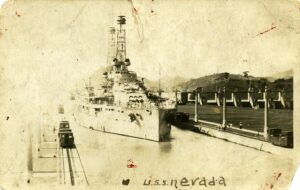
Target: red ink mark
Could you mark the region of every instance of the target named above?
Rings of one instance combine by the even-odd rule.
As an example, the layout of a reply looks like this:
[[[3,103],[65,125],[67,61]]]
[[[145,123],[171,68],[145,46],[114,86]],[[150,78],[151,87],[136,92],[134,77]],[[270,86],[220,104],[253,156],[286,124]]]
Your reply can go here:
[[[271,28],[268,29],[264,31],[257,34],[256,36],[265,34],[266,33],[278,27],[273,25],[275,24],[273,22]]]
[[[16,16],[21,17],[21,16],[17,11],[15,12]]]
[[[127,167],[130,168],[136,168],[136,165],[132,164],[128,164]]]
[[[276,178],[277,181],[279,178],[282,174],[283,173],[279,173]]]
[[[127,168],[136,168],[137,166],[137,164],[136,166],[130,158],[128,161],[127,159]]]

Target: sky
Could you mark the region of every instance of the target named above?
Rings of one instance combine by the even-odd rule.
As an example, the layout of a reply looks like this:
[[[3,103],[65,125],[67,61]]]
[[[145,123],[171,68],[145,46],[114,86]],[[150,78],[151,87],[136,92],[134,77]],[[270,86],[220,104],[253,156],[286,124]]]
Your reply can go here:
[[[125,14],[127,21],[127,55],[131,60],[131,70],[136,71],[138,75],[153,80],[158,79],[159,74],[163,77],[172,77],[195,78],[206,75],[221,72],[240,73],[246,71],[255,76],[269,76],[296,67],[299,61],[300,21],[299,3],[295,1],[268,0],[262,1],[235,0],[189,1],[154,0],[136,1],[55,1],[8,1],[2,6],[0,14],[0,34],[1,85],[5,91],[17,94],[23,93],[34,99],[50,97],[54,100],[58,98],[62,92],[74,88],[75,83],[85,78],[102,66],[106,66],[108,38],[108,28],[116,25],[117,16]],[[21,100],[24,96],[18,95]]]

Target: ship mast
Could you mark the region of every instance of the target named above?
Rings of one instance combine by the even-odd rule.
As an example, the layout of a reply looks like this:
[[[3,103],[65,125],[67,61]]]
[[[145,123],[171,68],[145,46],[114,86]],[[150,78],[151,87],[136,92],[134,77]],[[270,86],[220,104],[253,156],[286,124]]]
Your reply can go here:
[[[113,65],[113,61],[115,58],[116,53],[115,46],[115,34],[116,30],[115,27],[110,27],[109,30],[109,36],[110,34],[108,44],[109,48],[108,51],[107,64],[108,66],[112,66]]]
[[[128,72],[127,67],[128,66],[130,65],[130,61],[127,57],[126,59],[126,30],[122,28],[123,24],[124,26],[126,22],[125,16],[119,16],[119,18],[117,21],[119,25],[119,29],[117,31],[117,37],[116,48],[116,52],[114,60],[113,59],[114,65],[114,71],[117,73],[121,73]]]
[[[119,19],[117,21],[119,25],[119,30],[117,32],[117,42],[116,57],[118,62],[125,62],[126,56],[126,33],[125,29],[122,29],[122,25],[125,25],[126,21],[125,16],[119,16]]]

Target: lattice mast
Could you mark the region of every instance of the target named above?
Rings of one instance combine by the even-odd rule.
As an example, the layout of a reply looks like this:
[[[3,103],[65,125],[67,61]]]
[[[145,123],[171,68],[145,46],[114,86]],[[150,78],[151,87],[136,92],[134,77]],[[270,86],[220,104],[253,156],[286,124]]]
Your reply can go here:
[[[116,48],[115,35],[116,31],[115,27],[110,27],[109,30],[109,34],[108,47],[109,45],[108,49],[107,64],[108,66],[112,66],[113,65],[113,61],[116,57]]]
[[[126,30],[124,29],[122,29],[122,25],[125,25],[126,21],[125,16],[119,16],[119,19],[117,21],[119,25],[119,30],[117,32],[117,42],[116,53],[116,57],[118,62],[123,62],[124,64],[126,57]]]

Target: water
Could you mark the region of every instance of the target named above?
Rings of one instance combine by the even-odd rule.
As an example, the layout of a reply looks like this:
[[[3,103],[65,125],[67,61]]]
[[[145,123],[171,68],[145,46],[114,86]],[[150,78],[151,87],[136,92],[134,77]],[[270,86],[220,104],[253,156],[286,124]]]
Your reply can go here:
[[[257,189],[265,185],[265,181],[272,180],[272,175],[277,175],[278,171],[286,175],[277,183],[277,187],[286,187],[292,176],[291,172],[293,167],[292,161],[278,156],[245,147],[218,139],[179,129],[172,127],[171,138],[168,142],[161,142],[159,143],[145,140],[100,132],[81,127],[72,122],[71,125],[73,129],[76,143],[84,165],[90,185],[98,187],[109,186],[123,187],[122,180],[129,179],[130,181],[128,185],[133,189],[150,188],[156,186],[153,181],[158,180],[159,186],[164,186],[176,189],[174,182],[171,186],[171,180],[177,180],[179,184],[181,179],[185,177],[188,181],[189,185],[197,189],[199,185],[197,182],[193,186],[191,180],[197,178],[210,180],[214,177],[219,180],[223,176],[227,186],[232,187],[229,189],[237,189],[250,188]],[[127,168],[128,160],[137,166],[134,168]],[[143,182],[152,179],[150,187]],[[168,185],[161,185],[164,179]],[[177,183],[177,188],[185,188]]]
[[[213,178],[220,181],[223,176],[227,189],[263,189],[267,185],[273,184],[275,189],[286,189],[292,178],[295,166],[293,161],[282,156],[274,155],[211,137],[185,130],[172,127],[170,140],[166,142],[156,142],[140,139],[118,135],[110,134],[92,130],[78,126],[72,119],[71,115],[58,116],[54,117],[53,116],[48,120],[50,125],[58,125],[59,121],[63,119],[69,120],[74,134],[76,145],[80,154],[85,171],[91,188],[100,189],[108,188],[115,189],[120,189],[126,186],[127,189],[153,189],[156,187],[160,189],[221,189],[224,185],[216,184],[213,186],[207,185]],[[17,140],[19,148],[12,149],[7,156],[3,157],[2,162],[9,164],[13,157],[16,164],[7,172],[0,176],[2,180],[6,184],[18,182],[22,183],[22,189],[35,188],[37,184],[42,188],[55,184],[47,179],[39,180],[35,179],[29,184],[26,183],[27,177],[26,173],[28,168],[26,160],[26,151],[21,152],[16,150],[23,150],[28,147],[25,142],[23,147],[20,138],[22,132],[11,133]],[[32,123],[32,132],[35,133],[38,129],[38,123]],[[206,179],[207,187],[198,184],[200,179]],[[179,185],[182,180],[188,183],[188,187]],[[128,168],[129,163],[136,165],[136,167]],[[6,171],[8,167],[2,167],[2,171]],[[10,137],[9,144],[15,141]],[[6,150],[6,146],[2,146],[2,150]],[[279,180],[274,179],[280,174]],[[33,142],[38,141],[33,138]],[[156,186],[156,181],[160,184]],[[68,111],[65,113],[72,113]]]

